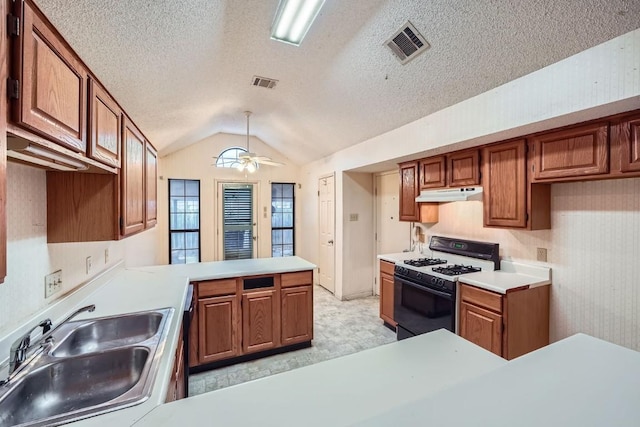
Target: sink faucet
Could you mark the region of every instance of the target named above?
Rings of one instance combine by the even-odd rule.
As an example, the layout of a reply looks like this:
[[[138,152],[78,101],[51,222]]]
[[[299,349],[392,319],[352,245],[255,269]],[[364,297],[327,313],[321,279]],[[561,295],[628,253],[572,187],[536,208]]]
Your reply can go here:
[[[58,328],[78,315],[84,312],[92,312],[96,309],[94,304],[83,307],[75,311],[65,319],[59,323],[56,327],[52,329],[52,323],[50,319],[46,319],[40,322],[12,344],[10,351],[9,364],[9,377],[7,381],[11,378],[13,373],[26,361],[30,352],[37,347],[40,348],[53,340],[52,335]],[[31,333],[38,328],[42,328],[42,336],[35,342],[31,345]]]

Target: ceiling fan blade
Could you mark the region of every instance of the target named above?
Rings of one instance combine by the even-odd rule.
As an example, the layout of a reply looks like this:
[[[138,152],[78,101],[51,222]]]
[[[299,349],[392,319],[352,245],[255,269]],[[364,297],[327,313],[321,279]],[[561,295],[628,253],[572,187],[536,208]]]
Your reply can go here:
[[[266,157],[261,157],[253,159],[256,163],[274,166],[284,166],[284,163],[278,162]]]

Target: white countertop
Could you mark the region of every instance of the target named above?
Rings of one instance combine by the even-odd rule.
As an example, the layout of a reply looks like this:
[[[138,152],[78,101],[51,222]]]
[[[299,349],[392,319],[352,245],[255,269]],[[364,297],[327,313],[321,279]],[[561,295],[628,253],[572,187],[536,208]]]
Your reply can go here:
[[[400,252],[402,253],[385,254],[381,254],[377,256],[377,258],[383,260],[394,263],[400,263],[405,260],[429,257],[425,255],[418,252]]]
[[[491,271],[482,271],[474,273],[470,273],[459,276],[459,282],[479,287],[488,290],[504,294],[514,289],[525,287],[531,288],[541,286],[551,285],[551,269],[547,267],[524,264],[507,260],[501,260],[501,270]]]
[[[136,268],[136,270],[156,273],[165,275],[187,277],[191,281],[211,280],[248,275],[255,275],[312,270],[317,266],[299,257],[294,256],[290,257],[262,258],[239,260],[220,261],[186,264],[153,266]]]
[[[309,366],[159,406],[135,426],[154,426],[199,425],[208,420],[222,426],[258,425],[263,426],[340,426],[349,425],[411,401],[430,397],[440,390],[508,364],[505,360],[445,330],[440,330],[431,333]]]
[[[358,425],[366,426],[463,426],[522,427],[559,426],[566,427],[639,426],[640,422],[640,353],[582,334],[578,334],[511,361],[502,367],[445,390],[430,398],[420,399],[395,408],[382,415],[375,414]]]

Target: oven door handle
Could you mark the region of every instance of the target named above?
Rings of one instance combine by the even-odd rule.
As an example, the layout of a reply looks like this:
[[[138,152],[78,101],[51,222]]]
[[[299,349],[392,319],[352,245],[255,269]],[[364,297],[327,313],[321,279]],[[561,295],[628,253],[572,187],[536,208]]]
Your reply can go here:
[[[453,293],[449,293],[440,291],[430,288],[417,285],[401,278],[395,277],[394,280],[418,290],[428,292],[451,300],[453,299]]]

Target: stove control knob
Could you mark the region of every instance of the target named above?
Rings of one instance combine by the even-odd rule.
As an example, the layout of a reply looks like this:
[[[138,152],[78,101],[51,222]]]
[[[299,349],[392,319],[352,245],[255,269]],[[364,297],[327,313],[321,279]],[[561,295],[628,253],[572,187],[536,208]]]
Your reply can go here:
[[[434,277],[432,278],[431,279],[431,284],[435,285],[436,284],[438,279]]]
[[[438,285],[444,288],[445,287],[445,283],[443,279],[438,279]]]
[[[421,279],[422,275],[422,273],[418,272],[416,275],[416,279],[419,279],[417,280]]]

